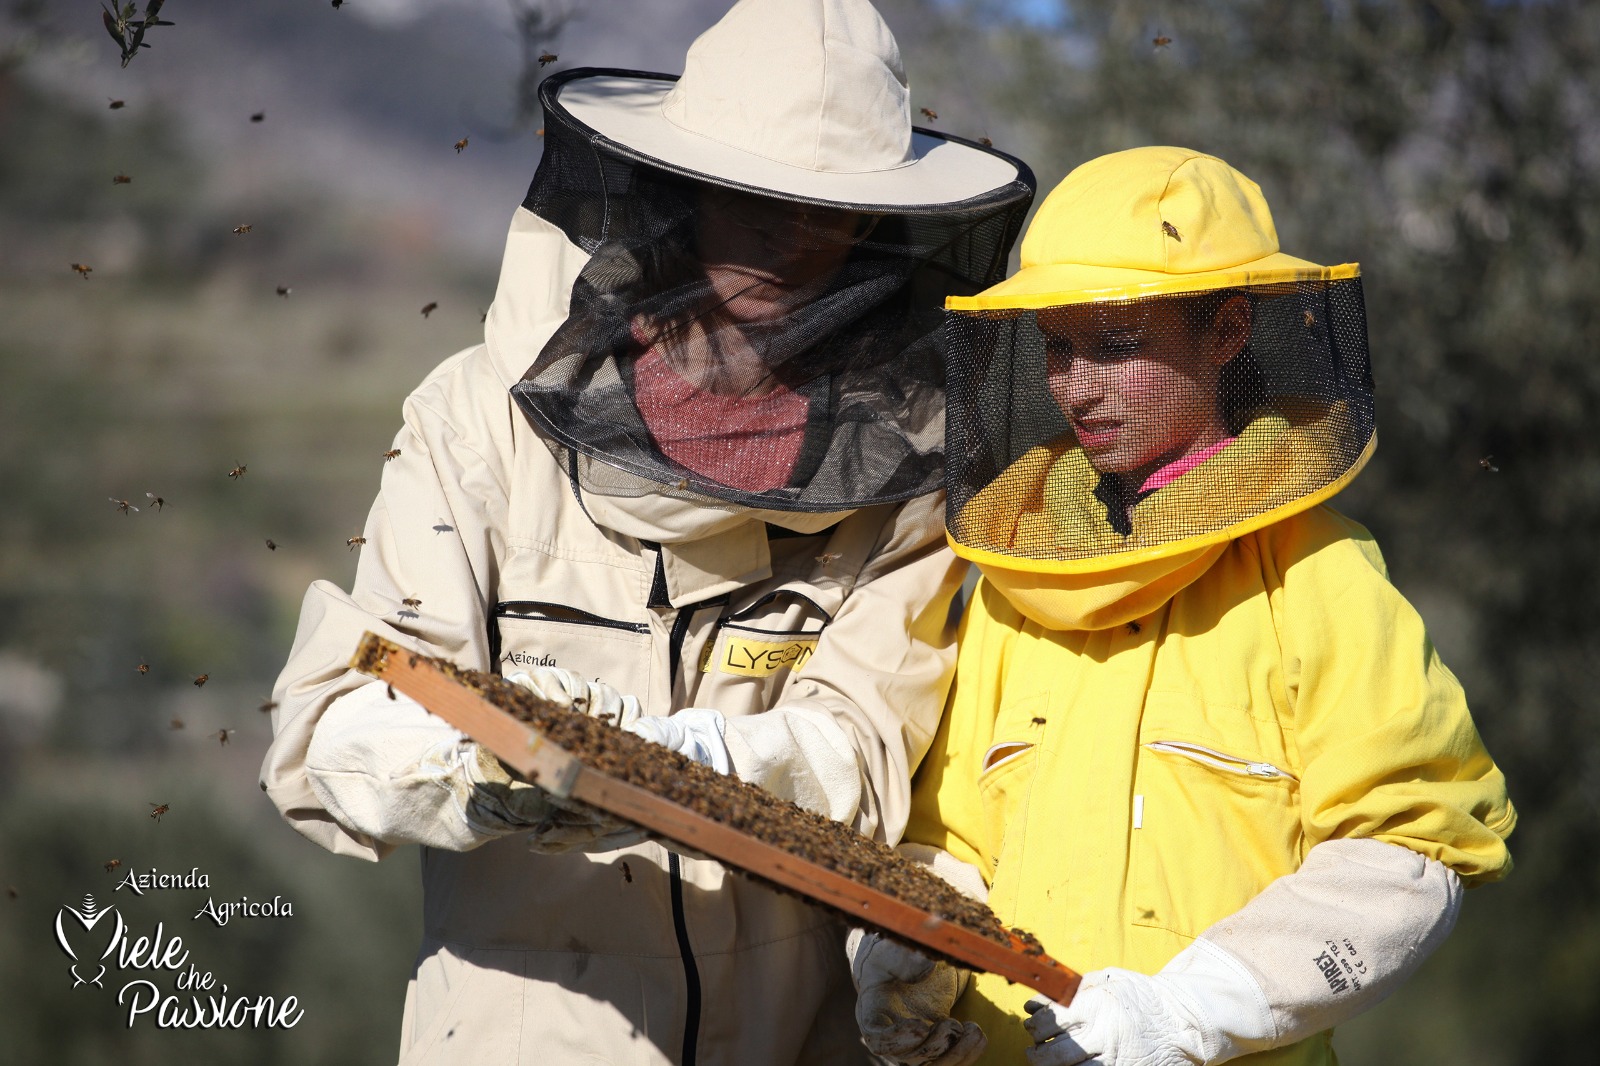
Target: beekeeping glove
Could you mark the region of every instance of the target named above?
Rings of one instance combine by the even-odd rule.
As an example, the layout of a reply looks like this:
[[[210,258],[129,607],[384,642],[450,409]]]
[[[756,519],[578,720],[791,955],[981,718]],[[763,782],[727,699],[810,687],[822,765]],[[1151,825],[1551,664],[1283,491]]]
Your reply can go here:
[[[1461,885],[1455,874],[1442,864],[1401,846],[1369,840],[1332,840],[1313,847],[1299,871],[1279,879],[1238,912],[1215,924],[1153,976],[1112,968],[1087,974],[1072,1004],[1063,1006],[1040,996],[1028,1001],[1025,1027],[1037,1045],[1027,1051],[1030,1066],[1180,1066],[1222,1063],[1244,1054],[1284,1046],[1351,1019],[1392,993],[1447,936],[1459,912]]]
[[[576,850],[605,851],[635,844],[646,838],[645,831],[588,806],[564,800],[533,784],[512,777],[497,757],[477,744],[469,742],[470,760],[463,758],[465,776],[470,785],[463,800],[463,818],[476,830],[492,837],[527,831],[529,849],[540,853],[558,853]]]
[[[899,1066],[965,1066],[976,1061],[988,1044],[977,1023],[955,1021],[950,1012],[967,985],[968,971],[934,959],[877,933],[857,928],[851,931],[845,945],[857,994],[856,1016],[865,1047],[873,1054]],[[970,897],[986,901],[988,889],[977,870],[941,850],[923,845],[903,844],[897,850],[906,857],[925,865]]]
[[[647,740],[663,745],[723,774],[729,773],[731,768],[730,756],[724,736],[727,726],[725,718],[720,712],[711,709],[688,707],[669,716],[653,717],[640,717],[624,727]]]
[[[624,729],[642,716],[642,709],[637,696],[622,694],[607,684],[598,680],[587,680],[573,671],[555,667],[541,666],[507,676],[506,680],[520,685],[542,699],[575,712],[608,721]]]

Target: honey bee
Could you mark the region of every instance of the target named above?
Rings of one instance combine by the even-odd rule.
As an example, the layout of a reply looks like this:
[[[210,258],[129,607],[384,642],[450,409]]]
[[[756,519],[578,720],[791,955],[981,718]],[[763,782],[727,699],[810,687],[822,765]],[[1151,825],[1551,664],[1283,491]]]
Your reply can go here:
[[[1479,464],[1482,469],[1489,472],[1499,472],[1499,467],[1493,463],[1493,455],[1488,455],[1479,460]]]
[[[113,858],[106,861],[102,864],[107,873],[111,873],[116,869],[121,867],[122,863],[120,859]]]
[[[108,109],[115,110],[124,108],[126,105],[124,99],[108,98],[109,100]]]
[[[687,491],[689,488],[689,480],[686,478],[682,478],[674,483],[674,488],[680,491]]]
[[[168,813],[170,809],[169,805],[164,803],[160,804],[151,802],[150,806],[152,809],[150,813],[150,817],[159,822],[164,814]]]
[[[228,472],[229,479],[237,480],[247,473],[247,465],[242,463],[237,465]]]
[[[625,883],[632,883],[633,879],[630,867],[626,860],[621,863],[621,870]]]
[[[242,224],[233,228],[232,232],[237,235],[242,235],[249,234],[252,229],[252,224]]]
[[[559,57],[557,54],[549,52],[542,52],[538,58],[539,66],[542,68],[550,63],[555,62]]]
[[[291,287],[280,285],[276,287],[276,293],[279,297],[286,298],[291,294],[292,291]]]
[[[225,729],[219,729],[215,735],[219,742],[219,745],[224,746],[228,744],[230,735],[236,730],[223,728]]]
[[[144,675],[148,674],[150,667],[148,663],[142,659],[138,665],[137,664],[136,670],[140,675]]]
[[[253,123],[260,123],[264,121],[265,116],[264,112],[255,112],[250,117],[250,121]]]
[[[345,1],[346,0],[331,0],[331,6],[336,10],[340,9]]]
[[[128,500],[113,497],[108,499],[116,506],[116,509],[126,515],[138,512],[138,508],[130,503]]]
[[[1126,626],[1127,629],[1130,634],[1137,634],[1141,632],[1142,628],[1141,624],[1136,621],[1129,621]]]
[[[1152,39],[1153,46],[1159,49],[1166,47],[1172,43],[1172,38],[1164,35],[1158,35]]]
[[[353,551],[356,547],[367,543],[367,539],[363,536],[354,536],[347,539],[347,545],[349,550]]]
[[[209,680],[209,673],[204,673],[199,675],[193,680],[193,684],[197,687],[201,687]]]
[[[1177,228],[1170,221],[1162,221],[1162,229],[1165,234],[1175,240],[1181,242],[1182,238]]]
[[[939,117],[937,112],[927,107],[921,107],[920,110],[921,114],[929,121],[936,121]]]
[[[1031,719],[1031,724],[1041,726],[1046,725],[1046,719],[1043,717],[1036,716]]]
[[[458,155],[469,145],[469,137],[464,137],[454,143],[454,148]]]
[[[401,455],[401,449],[397,448],[393,448],[383,452],[381,456],[385,461],[393,460]]]
[[[545,136],[545,127],[540,127],[535,131],[535,135],[541,138]]]
[[[422,307],[421,314],[426,318],[430,316],[432,312],[436,310],[438,306],[437,302],[430,302]]]
[[[397,695],[391,683],[386,686],[386,694],[388,699],[392,701],[397,701]]]
[[[263,701],[258,707],[258,712],[270,714],[278,705],[277,701],[269,699]]]
[[[480,323],[486,323],[487,315],[488,312],[487,309],[480,309]]]
[[[986,147],[993,147],[993,143],[991,139],[985,135],[979,138],[979,143]]]
[[[132,180],[131,176],[119,173],[112,177],[113,185],[121,185],[130,184]]]
[[[265,539],[265,546],[271,551],[277,551],[277,544],[270,538]]]
[[[1303,321],[1305,328],[1310,329],[1315,327],[1316,323],[1315,315],[1309,309],[1303,312]]]
[[[838,552],[825,552],[814,557],[815,561],[823,567],[827,567],[838,561],[842,557],[842,553]]]
[[[414,609],[421,606],[422,601],[418,598],[414,597],[407,597],[401,601],[403,606]]]
[[[76,271],[86,281],[90,272],[91,273],[93,268],[87,264],[77,263],[70,264],[72,270]]]
[[[173,731],[183,730],[185,727],[185,723],[183,719],[179,717],[175,717],[170,720],[169,729]]]
[[[147,491],[145,494],[147,499],[151,501],[150,505],[158,511],[163,510],[165,502],[164,498]]]
[[[8,897],[13,900],[19,898],[19,893],[15,886],[8,886],[7,891]]]

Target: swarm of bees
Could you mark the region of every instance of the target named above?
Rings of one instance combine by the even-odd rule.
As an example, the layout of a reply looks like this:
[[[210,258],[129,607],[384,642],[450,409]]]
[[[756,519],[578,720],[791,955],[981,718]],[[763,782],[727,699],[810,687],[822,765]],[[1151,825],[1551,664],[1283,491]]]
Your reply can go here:
[[[83,280],[87,280],[89,273],[91,273],[93,268],[86,264],[74,262],[70,264],[71,269],[78,273]]]
[[[159,822],[164,814],[168,813],[170,809],[169,805],[164,803],[158,804],[151,801],[150,806],[152,809],[150,813],[150,817]]]
[[[430,316],[432,312],[436,310],[438,306],[437,302],[429,302],[421,308],[421,315],[426,318]]]
[[[1177,228],[1173,223],[1164,220],[1162,223],[1162,231],[1169,237],[1180,242],[1182,238]]]
[[[121,173],[113,175],[112,181],[114,185],[123,185],[130,184],[132,180],[131,176]]]

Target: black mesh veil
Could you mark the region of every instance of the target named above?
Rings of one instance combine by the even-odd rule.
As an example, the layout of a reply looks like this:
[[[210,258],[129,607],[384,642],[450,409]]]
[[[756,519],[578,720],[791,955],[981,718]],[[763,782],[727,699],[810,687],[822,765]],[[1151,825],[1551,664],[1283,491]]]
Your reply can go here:
[[[572,288],[569,314],[512,391],[521,407],[563,461],[576,452],[594,461],[572,464],[587,489],[607,495],[677,494],[704,501],[775,510],[830,512],[926,494],[944,484],[945,411],[942,312],[945,296],[970,296],[999,280],[1033,194],[1032,174],[1017,161],[1017,180],[972,200],[921,208],[824,203],[742,187],[649,159],[583,125],[560,106],[558,89],[568,79],[601,73],[670,81],[668,76],[625,71],[576,70],[555,76],[540,86],[545,112],[544,155],[523,205],[591,255]]]
[[[1332,277],[1024,309],[1000,307],[949,312],[948,524],[959,551],[976,559],[997,554],[1039,571],[1072,570],[1074,561],[1145,558],[1167,549],[1219,541],[1336,492],[1364,463],[1376,436],[1361,281],[1352,268],[1333,268]]]

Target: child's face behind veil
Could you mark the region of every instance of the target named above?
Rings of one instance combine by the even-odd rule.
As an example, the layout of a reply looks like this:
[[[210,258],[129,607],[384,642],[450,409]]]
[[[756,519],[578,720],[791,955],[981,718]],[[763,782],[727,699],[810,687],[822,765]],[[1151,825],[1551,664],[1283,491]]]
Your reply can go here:
[[[1136,485],[1160,467],[1222,441],[1229,435],[1218,395],[1222,367],[1242,350],[1249,336],[1251,314],[1247,298],[1235,296],[1224,302],[1209,325],[1196,329],[1183,297],[1168,297],[1112,303],[1075,304],[1040,310],[1036,316],[1047,345],[1046,378],[1050,393],[1070,421],[1078,442],[1097,471],[1130,477]]]

